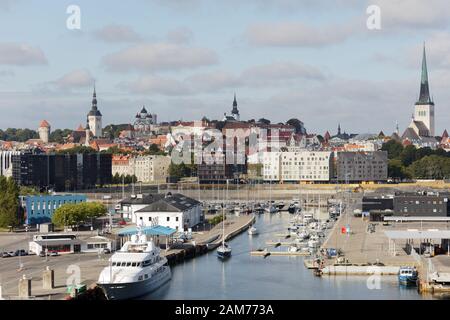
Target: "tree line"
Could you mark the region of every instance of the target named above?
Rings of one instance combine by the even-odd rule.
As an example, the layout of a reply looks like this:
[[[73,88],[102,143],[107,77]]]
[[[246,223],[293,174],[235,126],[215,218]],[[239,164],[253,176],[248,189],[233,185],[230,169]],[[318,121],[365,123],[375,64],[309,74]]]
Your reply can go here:
[[[55,211],[52,217],[52,221],[55,225],[60,226],[69,226],[71,227],[76,226],[76,227],[83,223],[88,222],[92,222],[93,219],[103,216],[107,213],[107,208],[103,204],[95,202],[83,202],[75,204],[72,203],[63,205],[57,209]]]
[[[434,150],[428,147],[420,148],[419,149],[412,145],[404,146],[396,140],[391,140],[385,143],[384,143],[381,150],[387,151],[389,160],[388,167],[388,173],[389,177],[397,180],[414,179],[441,179],[450,178],[450,153],[440,148]]]

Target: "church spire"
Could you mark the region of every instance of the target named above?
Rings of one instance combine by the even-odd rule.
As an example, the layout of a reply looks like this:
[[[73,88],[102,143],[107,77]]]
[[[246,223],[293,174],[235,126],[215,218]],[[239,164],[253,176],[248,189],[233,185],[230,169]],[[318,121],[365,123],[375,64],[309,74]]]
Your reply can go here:
[[[95,82],[94,84],[93,98],[92,101],[92,110],[97,110],[97,104],[96,91]]]
[[[432,100],[430,97],[429,87],[428,74],[426,58],[426,51],[425,44],[424,42],[423,53],[422,64],[421,79],[420,94],[418,102],[415,104],[433,104]]]

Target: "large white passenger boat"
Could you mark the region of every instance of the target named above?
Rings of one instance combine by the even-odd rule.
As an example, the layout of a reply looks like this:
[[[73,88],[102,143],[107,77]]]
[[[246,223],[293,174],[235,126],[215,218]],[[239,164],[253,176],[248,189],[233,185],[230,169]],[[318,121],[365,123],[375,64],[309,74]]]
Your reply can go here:
[[[160,287],[171,279],[171,270],[166,258],[160,256],[160,248],[154,245],[153,241],[147,241],[146,235],[142,234],[140,228],[138,228],[138,234],[131,237],[131,241],[127,241],[119,251],[112,255],[109,266],[104,268],[100,274],[97,285],[102,288],[108,300],[119,300],[130,299],[142,296],[151,292]]]

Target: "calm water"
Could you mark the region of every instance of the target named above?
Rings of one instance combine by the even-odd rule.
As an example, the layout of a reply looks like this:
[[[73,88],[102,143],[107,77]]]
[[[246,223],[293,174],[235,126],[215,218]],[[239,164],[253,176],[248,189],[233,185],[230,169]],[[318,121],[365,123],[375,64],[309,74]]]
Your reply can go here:
[[[304,267],[302,257],[269,257],[265,259],[261,257],[251,257],[249,251],[265,247],[266,240],[277,240],[275,234],[285,232],[291,218],[288,213],[274,215],[264,214],[257,219],[256,226],[260,233],[255,236],[250,236],[246,233],[239,235],[230,242],[233,250],[231,259],[223,262],[217,258],[214,251],[181,264],[172,268],[173,276],[171,282],[144,298],[147,299],[294,299],[423,299],[414,288],[408,289],[399,287],[395,276],[382,276],[381,290],[369,290],[366,285],[367,277],[361,276],[348,277],[344,276],[333,276],[315,277],[312,272]]]

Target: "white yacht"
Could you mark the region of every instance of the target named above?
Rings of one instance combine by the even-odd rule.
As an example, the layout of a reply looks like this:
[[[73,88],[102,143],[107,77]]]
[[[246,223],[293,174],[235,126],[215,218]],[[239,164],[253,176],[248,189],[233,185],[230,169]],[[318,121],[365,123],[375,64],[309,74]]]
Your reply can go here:
[[[120,250],[113,254],[109,261],[110,265],[104,268],[100,274],[97,284],[104,292],[108,300],[119,300],[130,299],[142,296],[155,290],[167,282],[171,280],[171,271],[166,258],[160,256],[160,249],[151,241],[147,241],[146,235],[142,234],[140,228],[138,228],[138,234],[131,237],[131,241],[127,241]]]

